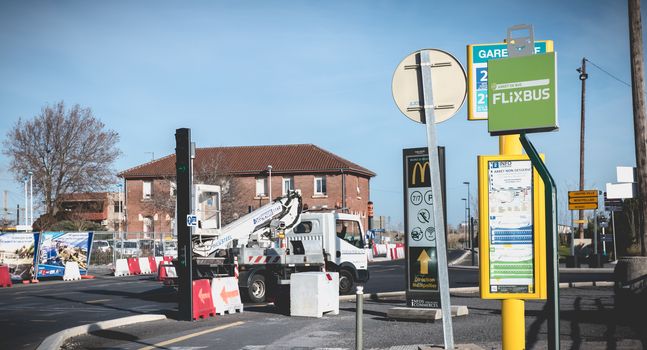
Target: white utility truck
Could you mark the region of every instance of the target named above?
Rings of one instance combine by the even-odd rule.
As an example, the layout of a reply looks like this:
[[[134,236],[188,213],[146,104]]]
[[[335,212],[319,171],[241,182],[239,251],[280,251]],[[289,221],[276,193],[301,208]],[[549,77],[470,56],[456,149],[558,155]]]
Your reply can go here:
[[[255,303],[270,300],[278,304],[287,301],[280,298],[289,294],[290,273],[327,270],[340,272],[340,293],[352,293],[355,283],[365,283],[369,278],[363,228],[359,216],[332,212],[302,212],[302,201],[300,193],[292,191],[222,227],[220,215],[220,187],[213,185],[193,185],[193,207],[198,220],[198,227],[194,228],[192,235],[194,262],[194,278],[207,278],[223,276],[234,276],[234,266],[237,259],[241,294]]]

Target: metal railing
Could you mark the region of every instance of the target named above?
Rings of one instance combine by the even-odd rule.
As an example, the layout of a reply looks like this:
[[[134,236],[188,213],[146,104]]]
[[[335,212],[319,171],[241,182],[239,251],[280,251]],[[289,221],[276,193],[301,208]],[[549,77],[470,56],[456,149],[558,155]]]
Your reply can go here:
[[[150,232],[95,232],[94,233],[92,250],[90,258],[90,265],[110,265],[114,266],[115,260],[120,259],[134,257],[163,256],[177,256],[177,240],[173,238],[172,233]]]

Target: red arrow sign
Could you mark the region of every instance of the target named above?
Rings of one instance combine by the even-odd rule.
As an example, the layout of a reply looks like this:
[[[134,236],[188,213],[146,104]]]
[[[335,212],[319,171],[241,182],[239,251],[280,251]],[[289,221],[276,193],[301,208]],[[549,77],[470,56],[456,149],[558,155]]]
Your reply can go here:
[[[239,296],[239,292],[238,290],[226,291],[226,287],[225,289],[224,285],[220,294],[221,297],[225,303],[226,304],[228,303],[228,299],[230,298],[237,297]]]

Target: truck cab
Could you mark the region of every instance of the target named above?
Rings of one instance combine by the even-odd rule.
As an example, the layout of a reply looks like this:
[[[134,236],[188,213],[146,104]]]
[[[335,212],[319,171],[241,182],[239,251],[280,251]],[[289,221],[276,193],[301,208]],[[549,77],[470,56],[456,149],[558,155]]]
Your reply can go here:
[[[325,254],[327,270],[338,272],[340,277],[339,285],[341,294],[348,294],[354,292],[354,288],[357,283],[365,283],[369,280],[368,263],[365,248],[367,244],[361,220],[358,216],[349,214],[332,212],[303,212],[299,223],[286,233],[286,237],[290,240],[321,240]]]

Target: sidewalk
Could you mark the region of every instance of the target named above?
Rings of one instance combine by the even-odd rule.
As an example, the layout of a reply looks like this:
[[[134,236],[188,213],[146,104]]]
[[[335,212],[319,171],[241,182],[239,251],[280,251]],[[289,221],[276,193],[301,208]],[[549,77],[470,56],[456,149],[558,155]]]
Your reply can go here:
[[[322,318],[287,317],[276,313],[272,306],[250,306],[241,314],[226,315],[196,322],[181,322],[170,320],[157,321],[113,329],[74,338],[65,349],[106,348],[140,349],[143,345],[152,348],[211,348],[217,343],[219,349],[267,350],[272,349],[322,349],[327,348],[354,349],[355,329],[355,304],[351,302],[341,302],[339,315],[326,315]],[[562,348],[591,349],[640,349],[642,341],[646,341],[644,332],[647,320],[619,315],[614,311],[613,288],[573,288],[560,292],[561,313],[561,333]],[[393,320],[386,316],[389,307],[404,306],[404,301],[400,298],[383,300],[367,300],[364,304],[364,349],[396,350],[405,349],[417,349],[420,344],[441,344],[443,340],[442,322],[428,322]],[[466,305],[469,309],[469,315],[454,318],[454,343],[459,344],[473,344],[483,349],[501,349],[501,329],[500,300],[482,300],[476,295],[452,296],[452,305]],[[546,349],[546,320],[544,301],[525,301],[526,349]]]

